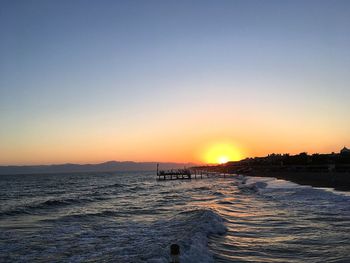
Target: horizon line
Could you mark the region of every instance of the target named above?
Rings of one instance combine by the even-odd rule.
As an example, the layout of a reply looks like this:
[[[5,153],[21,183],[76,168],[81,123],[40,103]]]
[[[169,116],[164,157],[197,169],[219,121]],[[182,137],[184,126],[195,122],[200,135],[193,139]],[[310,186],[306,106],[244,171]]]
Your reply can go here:
[[[136,161],[128,160],[124,161],[112,160],[108,160],[106,161],[98,162],[84,163],[76,162],[78,163],[71,162],[59,163],[37,164],[39,163],[29,164],[1,164],[0,162],[0,167],[21,166],[43,166],[74,165],[95,165],[104,164],[109,162],[128,163],[158,163],[163,164],[161,163],[183,164],[204,165],[216,165],[220,163],[213,163],[186,161],[187,162],[169,161]],[[232,162],[238,162],[248,158],[255,158],[266,157],[272,154],[278,154],[282,155],[286,154],[293,155],[297,155],[302,153],[306,153],[309,154],[308,152],[304,151],[299,153],[294,154],[283,152],[277,152],[269,153],[265,155],[253,156],[249,156],[242,158],[239,160],[230,160],[225,163]],[[340,153],[340,150],[339,152],[335,152],[325,153],[318,152],[310,153],[311,155],[314,154],[325,154]],[[344,148],[348,148],[345,145]]]
[[[86,163],[82,163],[76,162],[78,163],[70,162],[58,163],[38,164],[0,164],[0,167],[19,166],[50,166],[69,165],[95,165],[104,164],[112,162],[121,163],[145,163],[143,164],[152,163],[156,163],[163,164],[167,163],[176,164],[192,164],[196,165],[201,164],[205,164],[202,162],[186,162],[166,161],[133,161],[129,160],[127,161],[107,160],[109,161],[96,162]]]

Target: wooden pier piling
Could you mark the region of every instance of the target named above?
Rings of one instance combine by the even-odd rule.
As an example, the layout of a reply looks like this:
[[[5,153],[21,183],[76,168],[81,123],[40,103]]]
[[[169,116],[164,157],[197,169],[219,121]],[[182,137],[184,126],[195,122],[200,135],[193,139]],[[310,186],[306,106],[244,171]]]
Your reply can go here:
[[[201,178],[200,179],[212,177],[222,177],[226,178],[230,174],[215,172],[210,172],[205,170],[193,169],[185,169],[187,168],[181,169],[161,170],[159,170],[159,164],[157,164],[157,180],[165,181],[166,180],[191,180],[192,178],[197,179]]]

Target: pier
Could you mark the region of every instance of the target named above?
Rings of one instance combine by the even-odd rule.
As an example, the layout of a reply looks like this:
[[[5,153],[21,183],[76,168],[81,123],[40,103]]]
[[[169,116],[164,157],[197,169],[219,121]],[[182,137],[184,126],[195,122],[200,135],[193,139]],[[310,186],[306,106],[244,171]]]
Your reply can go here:
[[[200,179],[212,177],[223,177],[225,178],[229,174],[210,171],[200,169],[185,169],[187,168],[181,169],[161,170],[159,170],[159,164],[157,164],[157,180],[183,180]]]
[[[157,172],[158,180],[186,180],[192,179],[192,175],[190,170],[184,169],[175,169],[177,170],[159,171]]]

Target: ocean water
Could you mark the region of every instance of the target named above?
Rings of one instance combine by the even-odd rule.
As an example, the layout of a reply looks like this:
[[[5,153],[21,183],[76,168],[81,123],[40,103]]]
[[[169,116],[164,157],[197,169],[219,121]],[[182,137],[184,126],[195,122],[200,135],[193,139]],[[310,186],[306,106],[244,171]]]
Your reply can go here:
[[[303,186],[277,179],[239,176],[186,181],[155,181],[155,173],[145,172],[119,173],[108,173],[25,175],[0,176],[0,262],[156,262],[162,263],[169,262],[169,246],[173,243],[180,244],[182,262],[350,262],[350,197],[349,193]]]

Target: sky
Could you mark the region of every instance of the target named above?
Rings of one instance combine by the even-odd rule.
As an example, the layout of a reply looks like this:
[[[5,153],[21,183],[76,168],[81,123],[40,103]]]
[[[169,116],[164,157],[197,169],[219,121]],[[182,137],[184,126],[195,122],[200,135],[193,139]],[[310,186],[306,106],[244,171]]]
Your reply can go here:
[[[350,146],[350,47],[350,1],[297,1],[223,1],[106,1],[0,0],[0,165],[70,163],[93,163],[112,160],[195,162],[209,162],[223,154],[231,160],[252,156],[263,156],[270,153],[337,152],[344,146]]]

